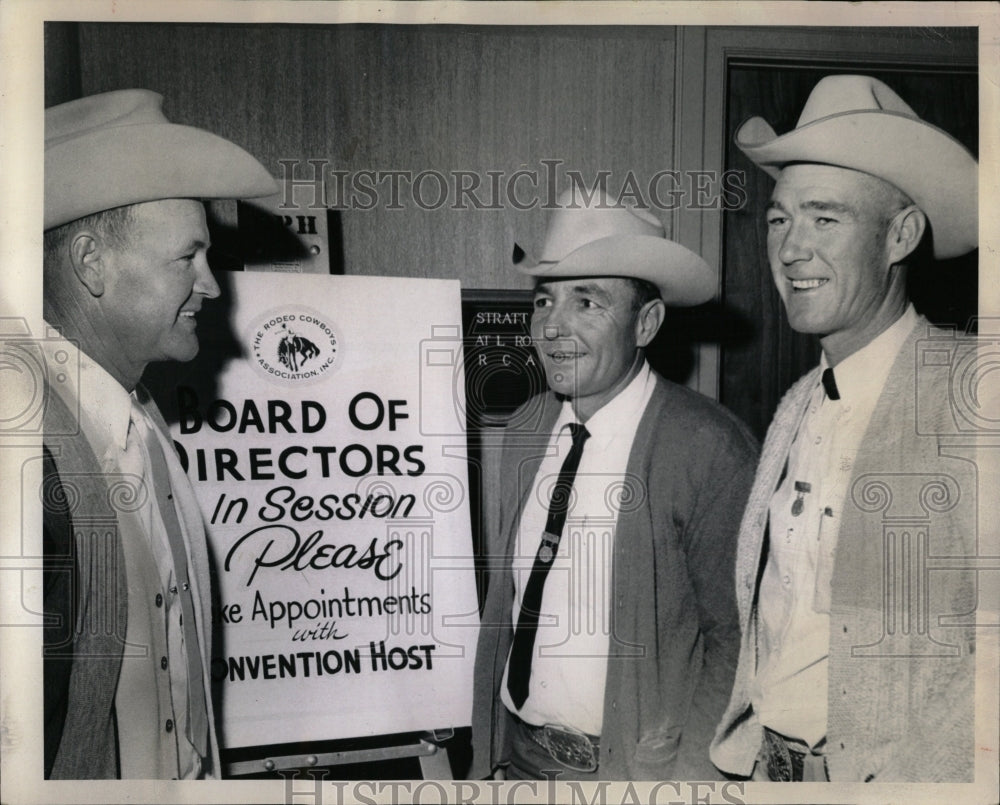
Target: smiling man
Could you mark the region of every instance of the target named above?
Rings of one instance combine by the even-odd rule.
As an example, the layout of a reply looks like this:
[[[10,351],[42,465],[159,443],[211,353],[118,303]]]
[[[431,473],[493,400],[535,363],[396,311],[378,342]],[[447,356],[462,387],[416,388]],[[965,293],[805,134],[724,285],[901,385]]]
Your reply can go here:
[[[552,215],[541,261],[519,261],[518,269],[536,279],[531,331],[550,389],[510,417],[501,460],[500,520],[487,526],[489,578],[476,661],[473,729],[474,777],[502,773],[509,779],[718,779],[708,756],[709,739],[729,693],[739,641],[734,591],[723,580],[732,577],[736,531],[751,479],[757,448],[745,428],[719,404],[655,375],[643,355],[667,315],[667,306],[692,306],[710,300],[716,288],[715,272],[697,255],[665,238],[662,226],[649,212],[616,206],[599,193],[581,205],[567,192]]]
[[[975,578],[957,558],[976,555],[976,479],[973,465],[940,443],[954,417],[946,373],[927,371],[919,350],[922,338],[946,357],[954,337],[930,327],[907,300],[906,263],[923,238],[929,238],[936,258],[956,257],[977,244],[977,164],[966,149],[946,133],[924,122],[886,84],[864,76],[829,76],[817,84],[794,130],[780,137],[760,118],[751,119],[737,132],[737,146],[777,181],[766,211],[768,264],[792,328],[820,338],[822,362],[788,391],[771,424],[740,533],[736,581],[743,639],[732,698],[712,744],[712,760],[727,773],[770,781],[972,781]],[[927,556],[954,556],[956,567],[927,575]]]
[[[206,131],[169,123],[160,110],[161,96],[144,90],[122,90],[80,99],[46,110],[44,261],[44,314],[52,335],[42,342],[47,364],[43,481],[45,634],[44,638],[45,774],[48,779],[218,777],[219,760],[209,682],[211,603],[207,554],[201,514],[157,408],[139,382],[146,367],[152,361],[189,360],[197,354],[196,318],[204,301],[220,295],[206,257],[210,243],[202,199],[256,197],[278,191],[265,168],[239,147]]]

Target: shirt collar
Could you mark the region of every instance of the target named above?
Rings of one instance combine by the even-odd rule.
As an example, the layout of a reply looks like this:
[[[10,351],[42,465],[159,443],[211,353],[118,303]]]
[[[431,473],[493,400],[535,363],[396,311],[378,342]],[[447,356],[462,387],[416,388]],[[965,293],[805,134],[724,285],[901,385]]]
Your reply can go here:
[[[50,369],[65,378],[65,382],[51,383],[71,411],[79,410],[82,429],[97,455],[107,457],[108,450],[113,447],[125,451],[132,407],[130,393],[104,369],[72,342],[58,335],[41,340],[43,351]]]
[[[648,385],[655,381],[648,363],[644,360],[640,370],[628,385],[590,417],[585,424],[592,444],[601,445],[606,444],[622,432],[621,423],[635,421],[642,415],[647,399]],[[558,434],[565,425],[579,421],[572,407],[572,401],[567,399],[563,404],[553,432]]]
[[[899,318],[892,325],[863,347],[842,360],[834,369],[834,376],[841,401],[853,407],[865,400],[874,400],[879,396],[890,369],[904,343],[918,323],[919,317],[911,303]],[[821,372],[830,366],[824,352],[820,364]]]

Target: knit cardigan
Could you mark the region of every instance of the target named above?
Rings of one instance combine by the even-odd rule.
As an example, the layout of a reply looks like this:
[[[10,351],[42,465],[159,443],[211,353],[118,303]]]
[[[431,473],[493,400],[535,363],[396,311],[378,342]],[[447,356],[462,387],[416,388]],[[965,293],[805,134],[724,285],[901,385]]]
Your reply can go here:
[[[628,490],[618,520],[612,553],[612,627],[600,741],[599,776],[604,779],[716,779],[721,776],[708,760],[708,744],[731,687],[739,641],[735,595],[731,585],[738,525],[755,466],[756,444],[746,428],[732,414],[703,396],[659,378],[637,429],[624,478]],[[520,517],[561,404],[553,394],[547,392],[532,399],[512,416],[505,435],[501,461],[499,522],[487,527],[488,585],[475,666],[472,777],[484,778],[509,759],[509,719],[499,691],[512,638],[513,581],[510,566]]]
[[[974,646],[972,625],[976,603],[974,574],[960,566],[928,574],[921,563],[933,557],[967,557],[976,555],[977,474],[973,462],[941,445],[955,425],[947,373],[921,366],[921,341],[947,349],[955,339],[920,320],[893,363],[854,461],[830,576],[830,600],[813,602],[831,613],[827,692],[828,708],[827,760],[831,781],[971,781],[973,765]],[[735,577],[742,635],[740,656],[731,700],[712,743],[712,760],[727,773],[749,776],[762,741],[762,728],[749,702],[756,666],[758,620],[755,604],[766,547],[768,508],[819,375],[818,367],[799,380],[782,399],[766,437],[756,478],[741,525]]]
[[[48,620],[43,632],[45,778],[59,779],[111,779],[119,777],[114,701],[122,660],[127,610],[127,589],[121,540],[117,537],[115,503],[98,460],[86,440],[78,435],[79,423],[56,393],[47,391],[41,498],[43,506],[43,601]]]
[[[44,630],[45,777],[53,779],[108,779],[120,776],[115,700],[130,609],[144,603],[129,601],[122,540],[138,536],[124,528],[117,510],[130,504],[126,487],[113,484],[81,432],[77,411],[71,411],[51,389],[46,389],[43,479],[43,600],[49,623]],[[202,684],[210,692],[211,600],[207,545],[200,521],[189,524],[192,583],[201,591],[200,634],[204,679],[189,684]],[[205,776],[218,776],[221,769],[211,696],[207,695],[209,730],[209,757],[205,758]],[[175,495],[184,497],[185,512],[199,510],[188,481],[182,477],[171,477]],[[148,690],[148,704],[137,703],[137,710],[155,714],[158,691]],[[162,435],[168,429],[156,410],[151,413]]]

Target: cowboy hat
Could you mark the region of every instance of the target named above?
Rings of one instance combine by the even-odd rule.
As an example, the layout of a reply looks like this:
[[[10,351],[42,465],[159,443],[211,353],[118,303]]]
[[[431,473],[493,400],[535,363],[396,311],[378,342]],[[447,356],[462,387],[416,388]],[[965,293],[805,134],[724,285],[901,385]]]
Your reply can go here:
[[[170,123],[161,111],[162,96],[149,90],[131,89],[97,94],[51,107],[45,111],[45,169],[44,226],[45,230],[109,208],[168,198],[247,198],[271,195],[279,188],[264,166],[237,145],[201,129]]]
[[[688,249],[666,238],[662,224],[646,210],[625,207],[608,200],[604,191],[597,191],[581,205],[572,189],[561,194],[549,222],[545,243],[539,260],[529,259],[521,247],[515,244],[513,261],[517,270],[540,280],[588,276],[611,277],[629,277],[648,281],[657,287],[664,302],[676,306],[692,306],[708,301],[716,293],[717,281],[715,273],[703,259]]]
[[[784,165],[795,162],[820,163],[862,171],[889,182],[910,197],[923,210],[931,223],[935,256],[940,259],[959,256],[978,246],[978,164],[969,151],[949,134],[923,120],[889,87],[875,78],[855,75],[836,75],[823,78],[812,91],[794,130],[780,136],[760,116],[749,119],[737,130],[735,143],[749,158],[775,179]]]

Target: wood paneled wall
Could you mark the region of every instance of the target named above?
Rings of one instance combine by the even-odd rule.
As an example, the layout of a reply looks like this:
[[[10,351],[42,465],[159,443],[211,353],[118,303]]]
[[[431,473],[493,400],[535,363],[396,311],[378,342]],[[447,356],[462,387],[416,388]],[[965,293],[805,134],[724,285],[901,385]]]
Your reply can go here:
[[[570,27],[555,29],[415,26],[159,25],[105,23],[78,26],[82,93],[141,86],[164,94],[166,113],[175,121],[201,126],[242,144],[279,177],[281,159],[302,160],[303,176],[313,175],[306,160],[327,160],[331,169],[350,171],[468,171],[485,178],[487,171],[545,170],[541,160],[554,159],[592,181],[599,170],[612,171],[609,186],[615,193],[630,169],[645,183],[655,171],[672,168],[674,28],[627,29]],[[528,288],[528,283],[509,268],[513,239],[539,247],[547,215],[537,209],[455,210],[448,204],[437,210],[421,209],[403,196],[403,209],[386,209],[388,192],[372,211],[345,209],[340,215],[344,272],[354,274],[458,278],[469,288]],[[434,202],[439,192],[435,178],[423,182],[424,199]],[[531,187],[521,179],[520,198],[532,199]],[[477,195],[486,202],[491,194],[481,188]]]

